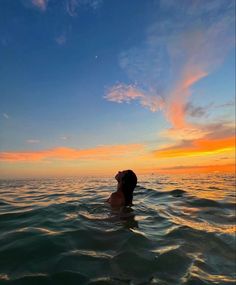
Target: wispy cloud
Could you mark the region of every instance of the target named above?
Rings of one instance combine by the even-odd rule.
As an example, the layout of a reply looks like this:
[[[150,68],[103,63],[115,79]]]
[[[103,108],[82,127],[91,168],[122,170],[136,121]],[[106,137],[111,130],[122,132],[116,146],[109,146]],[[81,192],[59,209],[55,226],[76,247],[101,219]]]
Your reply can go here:
[[[144,91],[139,90],[136,86],[122,84],[118,84],[109,89],[107,93],[104,97],[109,101],[115,102],[118,103],[122,103],[124,102],[129,103],[133,100],[138,100],[141,105],[142,106],[147,108],[151,110],[149,111],[155,112],[163,108],[164,106],[164,101],[161,97],[157,95],[145,94]]]
[[[88,5],[95,10],[97,9],[102,5],[103,1],[104,0],[84,0],[83,2]]]
[[[67,0],[66,3],[66,10],[69,15],[73,17],[77,16],[78,11],[80,6],[86,6],[92,8],[94,10],[98,9],[101,5],[103,1],[104,0]]]
[[[184,112],[187,117],[198,118],[205,118],[209,117],[210,113],[211,112],[216,110],[217,109],[222,109],[235,108],[235,103],[234,101],[230,101],[222,104],[217,104],[213,102],[210,103],[204,106],[202,106],[196,105],[191,102],[188,102],[185,106]]]
[[[4,113],[2,114],[5,119],[9,119],[9,115],[6,113]]]
[[[119,159],[123,157],[128,157],[131,155],[135,154],[143,149],[143,145],[139,144],[129,144],[127,145],[112,145],[98,146],[94,148],[86,149],[79,149],[63,147],[60,147],[47,150],[33,151],[26,151],[0,152],[0,161],[13,162],[24,162],[41,161],[54,159],[67,160],[104,160]]]
[[[213,154],[228,151],[233,151],[235,148],[235,138],[233,137],[222,138],[214,139],[210,139],[206,137],[206,138],[197,139],[193,140],[182,141],[180,144],[174,145],[170,147],[161,149],[154,152],[155,156],[159,158],[180,157],[194,156],[205,155]]]
[[[187,127],[188,123],[187,125],[185,118],[186,114],[186,105],[191,94],[191,93],[190,89],[192,85],[202,78],[207,75],[207,73],[203,71],[199,70],[196,70],[196,67],[192,66],[192,70],[190,65],[185,72],[184,71],[183,77],[178,83],[174,89],[170,94],[168,97],[168,103],[166,106],[165,112],[168,119],[172,124],[174,127],[178,128],[182,128]]]
[[[79,5],[78,0],[68,0],[66,3],[66,9],[68,14],[73,17],[77,15],[77,10]]]
[[[221,123],[217,124],[201,125],[196,125],[195,128],[189,129],[183,129],[183,132],[181,132],[175,128],[167,130],[162,134],[167,137],[172,138],[177,141],[173,144],[167,146],[154,151],[154,155],[159,158],[195,156],[213,154],[227,151],[231,151],[235,150],[235,126],[228,124]]]
[[[221,64],[225,58],[228,52],[234,45],[235,1],[208,0],[207,2],[202,0],[196,1],[182,1],[180,6],[178,1],[170,0],[169,1],[163,0],[158,7],[157,13],[160,13],[157,21],[148,28],[146,41],[139,45],[122,52],[119,57],[119,62],[121,67],[127,74],[131,81],[131,86],[135,86],[136,90],[141,91],[143,95],[135,97],[139,102],[150,95],[163,98],[162,108],[150,107],[151,104],[155,105],[155,99],[148,100],[150,110],[155,111],[162,110],[169,122],[176,128],[184,128],[189,126],[186,118],[189,114],[186,107],[192,94],[194,85],[202,79],[207,76]],[[121,99],[117,101],[110,99],[118,96],[117,93],[113,96],[115,86],[110,89],[105,97],[106,99],[117,102],[127,102],[127,100]],[[121,95],[120,98],[130,98],[130,84],[120,90]]]
[[[222,104],[213,104],[213,107],[216,108],[229,108],[227,107],[235,108],[235,101],[233,100]]]
[[[87,7],[95,11],[96,10],[102,5],[103,1],[104,0],[66,0],[62,1],[58,1],[61,6],[61,4],[66,8],[66,12],[72,17],[77,16],[78,12],[80,7]],[[24,0],[23,3],[24,6],[29,8],[33,6],[42,11],[46,11],[48,6],[49,1],[50,2],[54,2],[51,0]]]
[[[109,101],[120,103],[124,102],[128,103],[132,100],[143,98],[145,95],[135,87],[131,85],[130,85],[119,84],[114,86],[107,92],[109,93],[105,96],[104,97]]]
[[[188,116],[192,117],[197,118],[207,117],[208,115],[209,110],[212,106],[214,104],[211,104],[207,106],[195,106],[193,103],[189,102],[185,105],[185,112]]]
[[[210,173],[219,172],[223,173],[226,172],[235,173],[235,164],[232,164],[228,163],[230,164],[226,164],[206,165],[180,165],[172,167],[166,167],[148,170],[150,171],[160,173],[165,173],[169,174],[171,173],[180,174],[184,174],[189,173],[187,174],[194,173]]]
[[[48,0],[31,0],[32,4],[38,8],[43,11],[46,10],[47,6]]]

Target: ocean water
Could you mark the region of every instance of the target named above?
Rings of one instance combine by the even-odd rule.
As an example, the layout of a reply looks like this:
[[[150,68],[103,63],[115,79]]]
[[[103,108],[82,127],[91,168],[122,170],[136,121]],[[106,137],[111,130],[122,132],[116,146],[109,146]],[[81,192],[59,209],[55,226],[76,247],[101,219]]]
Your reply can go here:
[[[235,177],[228,174],[216,174],[212,175],[174,176],[158,175],[140,176],[134,197],[133,208],[113,209],[105,202],[111,192],[116,190],[116,182],[113,177],[105,178],[86,177],[82,178],[18,180],[1,180],[0,185],[0,284],[44,285],[77,284],[182,284],[190,285],[213,284],[235,284],[235,185]]]

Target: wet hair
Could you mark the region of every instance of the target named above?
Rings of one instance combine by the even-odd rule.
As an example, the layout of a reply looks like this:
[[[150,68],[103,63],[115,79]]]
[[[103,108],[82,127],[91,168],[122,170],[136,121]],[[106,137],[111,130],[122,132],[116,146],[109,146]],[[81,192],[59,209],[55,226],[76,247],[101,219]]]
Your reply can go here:
[[[121,181],[122,185],[122,191],[124,195],[125,201],[125,206],[132,205],[133,196],[133,192],[137,184],[137,177],[135,173],[131,170],[125,170],[125,174],[123,176]]]

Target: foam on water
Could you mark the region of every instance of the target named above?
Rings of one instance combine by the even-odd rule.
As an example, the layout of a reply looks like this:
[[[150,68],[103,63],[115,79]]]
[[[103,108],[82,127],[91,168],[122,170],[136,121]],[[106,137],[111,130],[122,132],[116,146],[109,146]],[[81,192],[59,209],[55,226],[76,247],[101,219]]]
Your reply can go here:
[[[41,284],[183,284],[187,285],[216,284],[235,284],[235,216],[234,175],[208,175],[183,177],[179,176],[141,176],[135,192],[133,208],[113,209],[104,201],[116,187],[114,178],[83,178],[16,180],[1,180],[0,188],[0,284]]]

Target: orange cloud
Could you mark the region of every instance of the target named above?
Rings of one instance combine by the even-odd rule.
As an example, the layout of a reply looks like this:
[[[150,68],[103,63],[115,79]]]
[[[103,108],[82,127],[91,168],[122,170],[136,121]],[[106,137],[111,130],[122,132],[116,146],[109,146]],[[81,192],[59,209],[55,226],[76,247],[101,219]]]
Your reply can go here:
[[[218,153],[226,151],[231,151],[235,149],[235,137],[217,138],[207,138],[207,136],[191,141],[184,141],[177,145],[173,145],[173,146],[155,151],[154,154],[155,156],[160,158],[179,157],[206,155],[211,154]]]
[[[169,167],[157,169],[152,169],[152,172],[167,174],[173,173],[174,174],[184,174],[189,173],[187,174],[199,173],[203,173],[222,172],[226,172],[235,173],[235,164],[219,164],[217,165],[189,165],[183,166]]]
[[[54,148],[54,149],[35,151],[26,151],[4,152],[0,152],[0,161],[15,162],[30,161],[28,162],[37,161],[41,161],[50,159],[71,160],[76,160],[80,159],[87,160],[108,160],[116,158],[126,157],[135,153],[143,149],[143,145],[139,144],[130,144],[128,145],[111,145],[99,146],[94,148],[86,149],[78,149],[63,147]]]
[[[207,74],[207,73],[192,64],[189,64],[185,69],[184,71],[181,79],[177,84],[174,89],[171,93],[168,101],[168,105],[166,107],[166,115],[168,119],[172,124],[175,128],[184,128],[189,125],[187,124],[185,119],[186,115],[186,110],[185,105],[186,107],[188,97],[191,95],[190,87],[193,85],[202,78],[208,75]]]

